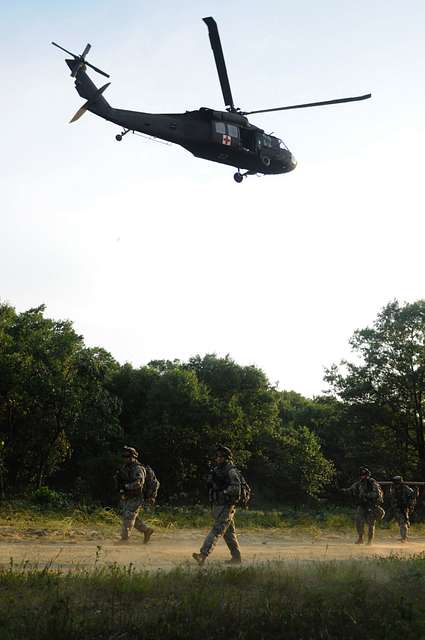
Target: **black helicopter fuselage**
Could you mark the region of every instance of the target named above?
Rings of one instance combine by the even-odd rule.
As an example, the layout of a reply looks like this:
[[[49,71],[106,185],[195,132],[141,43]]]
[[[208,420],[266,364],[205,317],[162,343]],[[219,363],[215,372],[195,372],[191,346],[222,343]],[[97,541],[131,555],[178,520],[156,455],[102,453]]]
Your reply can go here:
[[[180,114],[154,114],[113,109],[110,120],[130,131],[136,131],[180,145],[197,157],[243,169],[256,173],[273,174],[284,173],[295,169],[296,163],[291,153],[278,138],[268,135],[261,129],[249,123],[246,117],[239,114],[213,110],[208,108],[201,109]]]
[[[138,132],[182,146],[197,157],[247,170],[250,173],[277,174],[292,171],[296,166],[296,162],[292,154],[278,138],[267,134],[261,129],[251,124],[245,116],[236,112],[218,111],[207,108],[175,114],[154,114],[115,108],[110,106],[82,67],[76,74],[75,82],[78,93],[87,100],[87,110],[130,131]],[[75,60],[66,60],[71,71],[76,64]]]

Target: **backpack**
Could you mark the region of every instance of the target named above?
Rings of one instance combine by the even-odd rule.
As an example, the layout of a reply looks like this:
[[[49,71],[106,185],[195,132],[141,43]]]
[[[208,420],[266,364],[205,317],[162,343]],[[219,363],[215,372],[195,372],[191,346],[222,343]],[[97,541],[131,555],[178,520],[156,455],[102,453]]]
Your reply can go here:
[[[160,484],[152,468],[147,465],[143,465],[146,473],[145,481],[143,486],[142,493],[144,501],[153,504],[155,503]]]
[[[237,505],[243,507],[241,508],[247,509],[251,497],[252,491],[250,486],[243,475],[240,470],[235,467],[234,468],[237,473],[239,477],[241,488],[240,496],[237,502]]]
[[[413,492],[408,496],[407,503],[406,508],[407,508],[410,514],[412,514],[415,509],[418,495],[418,487],[415,487],[417,488],[410,490]]]
[[[381,506],[384,502],[384,496],[382,488],[380,484],[375,481],[377,486],[378,492],[377,504]]]

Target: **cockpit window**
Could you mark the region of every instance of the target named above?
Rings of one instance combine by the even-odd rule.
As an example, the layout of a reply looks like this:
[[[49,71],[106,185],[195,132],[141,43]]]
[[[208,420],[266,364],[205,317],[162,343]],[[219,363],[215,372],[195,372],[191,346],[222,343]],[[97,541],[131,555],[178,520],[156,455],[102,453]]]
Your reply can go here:
[[[272,138],[269,136],[265,134],[263,134],[262,138],[262,145],[265,147],[272,147]]]
[[[216,123],[215,121],[215,129],[217,133],[222,134],[226,134],[226,127],[224,123],[222,122],[217,121]]]

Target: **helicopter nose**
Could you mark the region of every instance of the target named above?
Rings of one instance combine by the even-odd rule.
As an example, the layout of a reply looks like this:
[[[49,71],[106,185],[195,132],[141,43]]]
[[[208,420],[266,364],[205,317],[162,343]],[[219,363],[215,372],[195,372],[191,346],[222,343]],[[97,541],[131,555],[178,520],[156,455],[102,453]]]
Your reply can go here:
[[[295,169],[297,165],[297,162],[293,154],[289,151],[290,150],[286,148],[281,150],[281,157],[282,167],[281,172],[289,172]]]
[[[292,171],[296,168],[297,164],[297,161],[295,157],[292,153],[288,151],[284,159],[283,166],[283,170],[284,172],[288,172]]]

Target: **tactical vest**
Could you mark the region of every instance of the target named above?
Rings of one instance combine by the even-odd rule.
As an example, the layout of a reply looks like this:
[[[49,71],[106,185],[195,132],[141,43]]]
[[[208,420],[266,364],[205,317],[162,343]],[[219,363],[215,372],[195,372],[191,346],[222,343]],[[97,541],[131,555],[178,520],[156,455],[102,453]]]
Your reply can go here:
[[[212,481],[214,488],[218,491],[222,491],[228,487],[230,483],[229,474],[229,469],[232,468],[232,465],[227,464],[222,466],[215,466],[212,471]]]

